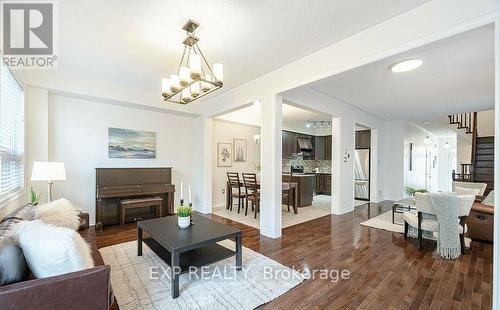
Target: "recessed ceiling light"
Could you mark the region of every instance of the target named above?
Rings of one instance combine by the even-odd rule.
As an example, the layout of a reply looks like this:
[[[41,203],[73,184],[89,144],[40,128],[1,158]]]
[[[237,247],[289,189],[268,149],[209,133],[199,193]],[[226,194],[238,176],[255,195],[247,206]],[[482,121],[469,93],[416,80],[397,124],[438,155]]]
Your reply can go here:
[[[419,67],[423,64],[423,61],[419,59],[408,59],[396,63],[390,66],[390,70],[393,72],[397,73],[410,71],[415,69]]]

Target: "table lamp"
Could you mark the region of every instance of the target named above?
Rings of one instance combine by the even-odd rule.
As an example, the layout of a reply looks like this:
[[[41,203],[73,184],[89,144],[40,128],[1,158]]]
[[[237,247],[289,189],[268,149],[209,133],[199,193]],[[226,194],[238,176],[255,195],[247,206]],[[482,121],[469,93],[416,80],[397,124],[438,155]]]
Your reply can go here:
[[[32,172],[31,181],[44,181],[48,182],[47,202],[52,202],[51,191],[53,181],[65,180],[66,178],[65,166],[63,162],[34,162]]]

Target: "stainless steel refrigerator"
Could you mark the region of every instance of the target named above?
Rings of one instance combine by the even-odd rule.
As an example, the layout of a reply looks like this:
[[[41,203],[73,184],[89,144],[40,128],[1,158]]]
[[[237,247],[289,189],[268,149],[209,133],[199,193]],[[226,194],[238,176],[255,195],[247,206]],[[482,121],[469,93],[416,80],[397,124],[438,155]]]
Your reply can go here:
[[[355,160],[354,183],[354,187],[355,199],[361,200],[365,200],[369,201],[370,195],[370,149],[356,149],[354,158]]]

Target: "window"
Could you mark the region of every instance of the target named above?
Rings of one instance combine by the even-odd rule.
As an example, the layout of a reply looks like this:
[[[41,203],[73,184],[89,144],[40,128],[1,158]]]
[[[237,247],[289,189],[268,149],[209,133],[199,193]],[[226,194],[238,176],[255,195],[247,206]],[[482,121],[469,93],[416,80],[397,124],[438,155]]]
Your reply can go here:
[[[15,193],[24,188],[24,91],[7,66],[0,64],[0,170],[0,202],[5,200]]]

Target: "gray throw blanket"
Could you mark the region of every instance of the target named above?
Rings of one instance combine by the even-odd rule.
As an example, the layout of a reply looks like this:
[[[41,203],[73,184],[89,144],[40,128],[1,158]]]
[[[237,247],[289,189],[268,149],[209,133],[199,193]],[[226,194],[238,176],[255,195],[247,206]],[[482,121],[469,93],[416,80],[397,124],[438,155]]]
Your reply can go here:
[[[455,193],[428,193],[429,197],[437,216],[438,225],[437,251],[444,259],[455,259],[459,257],[461,253],[461,249],[459,236],[458,219],[458,199]]]

